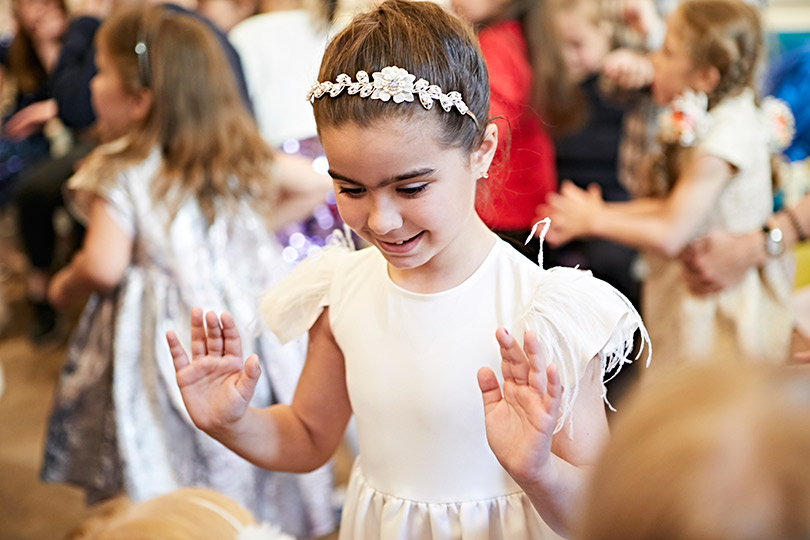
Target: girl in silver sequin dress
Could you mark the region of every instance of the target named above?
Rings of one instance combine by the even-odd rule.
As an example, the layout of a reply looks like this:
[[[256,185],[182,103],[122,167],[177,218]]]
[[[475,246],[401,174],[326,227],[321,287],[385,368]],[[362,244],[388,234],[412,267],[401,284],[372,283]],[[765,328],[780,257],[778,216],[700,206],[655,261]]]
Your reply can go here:
[[[163,335],[168,328],[187,327],[190,307],[199,304],[230,312],[250,328],[261,293],[287,271],[273,230],[312,211],[306,201],[323,199],[325,188],[299,185],[262,140],[239,100],[225,60],[213,36],[198,21],[157,8],[122,11],[104,23],[99,33],[97,55],[98,73],[91,86],[100,131],[111,142],[98,148],[69,183],[74,211],[88,223],[84,245],[68,267],[54,277],[48,296],[54,305],[64,309],[87,293],[91,294],[71,341],[48,431],[42,475],[46,481],[72,483],[84,488],[91,503],[124,492],[137,502],[186,486],[209,486],[233,498],[259,517],[297,536],[320,536],[334,528],[330,499],[331,475],[325,467],[303,476],[270,472],[253,466],[195,428],[184,409]],[[305,340],[282,346],[273,334],[256,330],[245,344],[249,351],[261,352],[268,377],[252,400],[258,406],[289,402],[302,366]]]

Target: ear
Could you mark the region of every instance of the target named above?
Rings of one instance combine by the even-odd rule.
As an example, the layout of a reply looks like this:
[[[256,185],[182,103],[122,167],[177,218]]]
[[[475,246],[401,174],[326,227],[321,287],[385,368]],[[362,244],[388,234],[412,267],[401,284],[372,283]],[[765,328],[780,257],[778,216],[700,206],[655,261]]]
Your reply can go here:
[[[153,94],[151,90],[147,88],[144,88],[131,95],[131,100],[130,117],[133,122],[138,123],[142,122],[145,120],[152,108],[153,102]]]
[[[498,127],[493,123],[489,123],[486,128],[484,136],[482,141],[478,148],[473,151],[470,157],[470,163],[471,171],[476,174],[480,174],[488,171],[494,156],[498,143]]]
[[[714,66],[708,66],[697,70],[695,77],[694,89],[709,94],[716,89],[719,83],[721,77],[718,69]]]

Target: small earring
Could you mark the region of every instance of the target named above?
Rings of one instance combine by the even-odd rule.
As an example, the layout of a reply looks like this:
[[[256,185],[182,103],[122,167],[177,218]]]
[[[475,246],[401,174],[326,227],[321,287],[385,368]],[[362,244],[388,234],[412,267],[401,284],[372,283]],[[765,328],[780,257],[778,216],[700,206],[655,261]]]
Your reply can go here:
[[[487,172],[486,170],[481,172],[481,177],[484,179],[488,179],[489,177],[488,170]]]

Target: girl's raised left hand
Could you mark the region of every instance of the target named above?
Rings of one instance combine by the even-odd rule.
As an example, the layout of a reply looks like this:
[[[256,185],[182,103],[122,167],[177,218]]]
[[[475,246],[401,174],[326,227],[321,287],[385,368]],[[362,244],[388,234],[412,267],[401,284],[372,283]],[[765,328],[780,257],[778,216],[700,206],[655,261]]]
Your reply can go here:
[[[506,471],[521,485],[535,484],[543,475],[551,460],[551,444],[561,400],[561,383],[555,364],[547,366],[535,334],[528,330],[524,336],[524,345],[523,349],[502,327],[496,332],[502,359],[503,391],[493,371],[488,368],[481,368],[478,373],[478,381],[483,397],[487,438],[492,451]]]
[[[550,228],[545,239],[551,246],[559,246],[577,238],[590,236],[597,214],[605,207],[602,199],[601,188],[596,184],[589,185],[587,191],[578,187],[567,179],[561,184],[560,193],[552,193],[548,195],[547,204],[540,208],[541,213],[551,218]]]
[[[191,362],[187,357],[186,352],[173,331],[169,331],[166,336],[177,374],[177,381],[186,407],[195,425],[210,434],[229,428],[244,416],[254,392],[260,373],[258,355],[251,355],[243,364],[241,339],[232,316],[225,311],[220,318],[212,310],[207,313],[203,322],[203,310],[196,306],[191,312]]]

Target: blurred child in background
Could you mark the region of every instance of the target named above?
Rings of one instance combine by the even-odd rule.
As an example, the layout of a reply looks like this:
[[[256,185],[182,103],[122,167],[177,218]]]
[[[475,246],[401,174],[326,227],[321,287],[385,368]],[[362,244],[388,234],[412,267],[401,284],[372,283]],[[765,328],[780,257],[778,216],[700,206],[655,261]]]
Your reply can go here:
[[[276,160],[244,108],[227,67],[226,59],[212,33],[200,21],[161,7],[128,9],[112,15],[101,27],[96,43],[98,72],[90,85],[98,126],[110,142],[96,149],[69,183],[76,212],[88,223],[84,244],[68,266],[54,276],[48,293],[53,306],[64,309],[91,294],[69,346],[68,357],[57,391],[46,444],[42,476],[47,481],[72,483],[83,487],[92,503],[124,492],[137,502],[186,486],[208,486],[230,496],[260,518],[300,537],[328,534],[334,526],[330,500],[331,478],[327,467],[305,476],[278,474],[255,467],[196,430],[185,413],[174,378],[171,359],[161,338],[166,329],[187,321],[190,306],[200,304],[231,311],[244,324],[251,327],[261,293],[287,271],[272,229],[300,216],[300,200],[316,200],[323,196],[322,185],[308,185],[274,172]],[[283,347],[271,333],[255,331],[245,346],[266,356],[263,367],[270,376],[253,398],[260,406],[290,401],[303,361],[305,340]]]
[[[783,363],[787,360],[792,323],[789,301],[792,279],[784,260],[775,257],[760,273],[752,269],[736,287],[699,299],[689,294],[677,256],[688,244],[714,227],[737,233],[768,225],[773,208],[771,152],[786,140],[779,128],[787,121],[759,110],[754,83],[762,46],[762,27],[757,9],[737,0],[690,0],[681,4],[669,18],[665,46],[654,58],[653,96],[658,103],[672,106],[662,119],[660,135],[664,149],[647,173],[651,196],[624,203],[604,203],[596,185],[585,191],[569,183],[563,184],[560,195],[550,197],[549,211],[553,223],[547,239],[557,245],[579,237],[602,237],[644,249],[648,268],[644,283],[642,305],[656,349],[657,365],[730,358]],[[783,247],[774,237],[773,254],[780,255]]]

